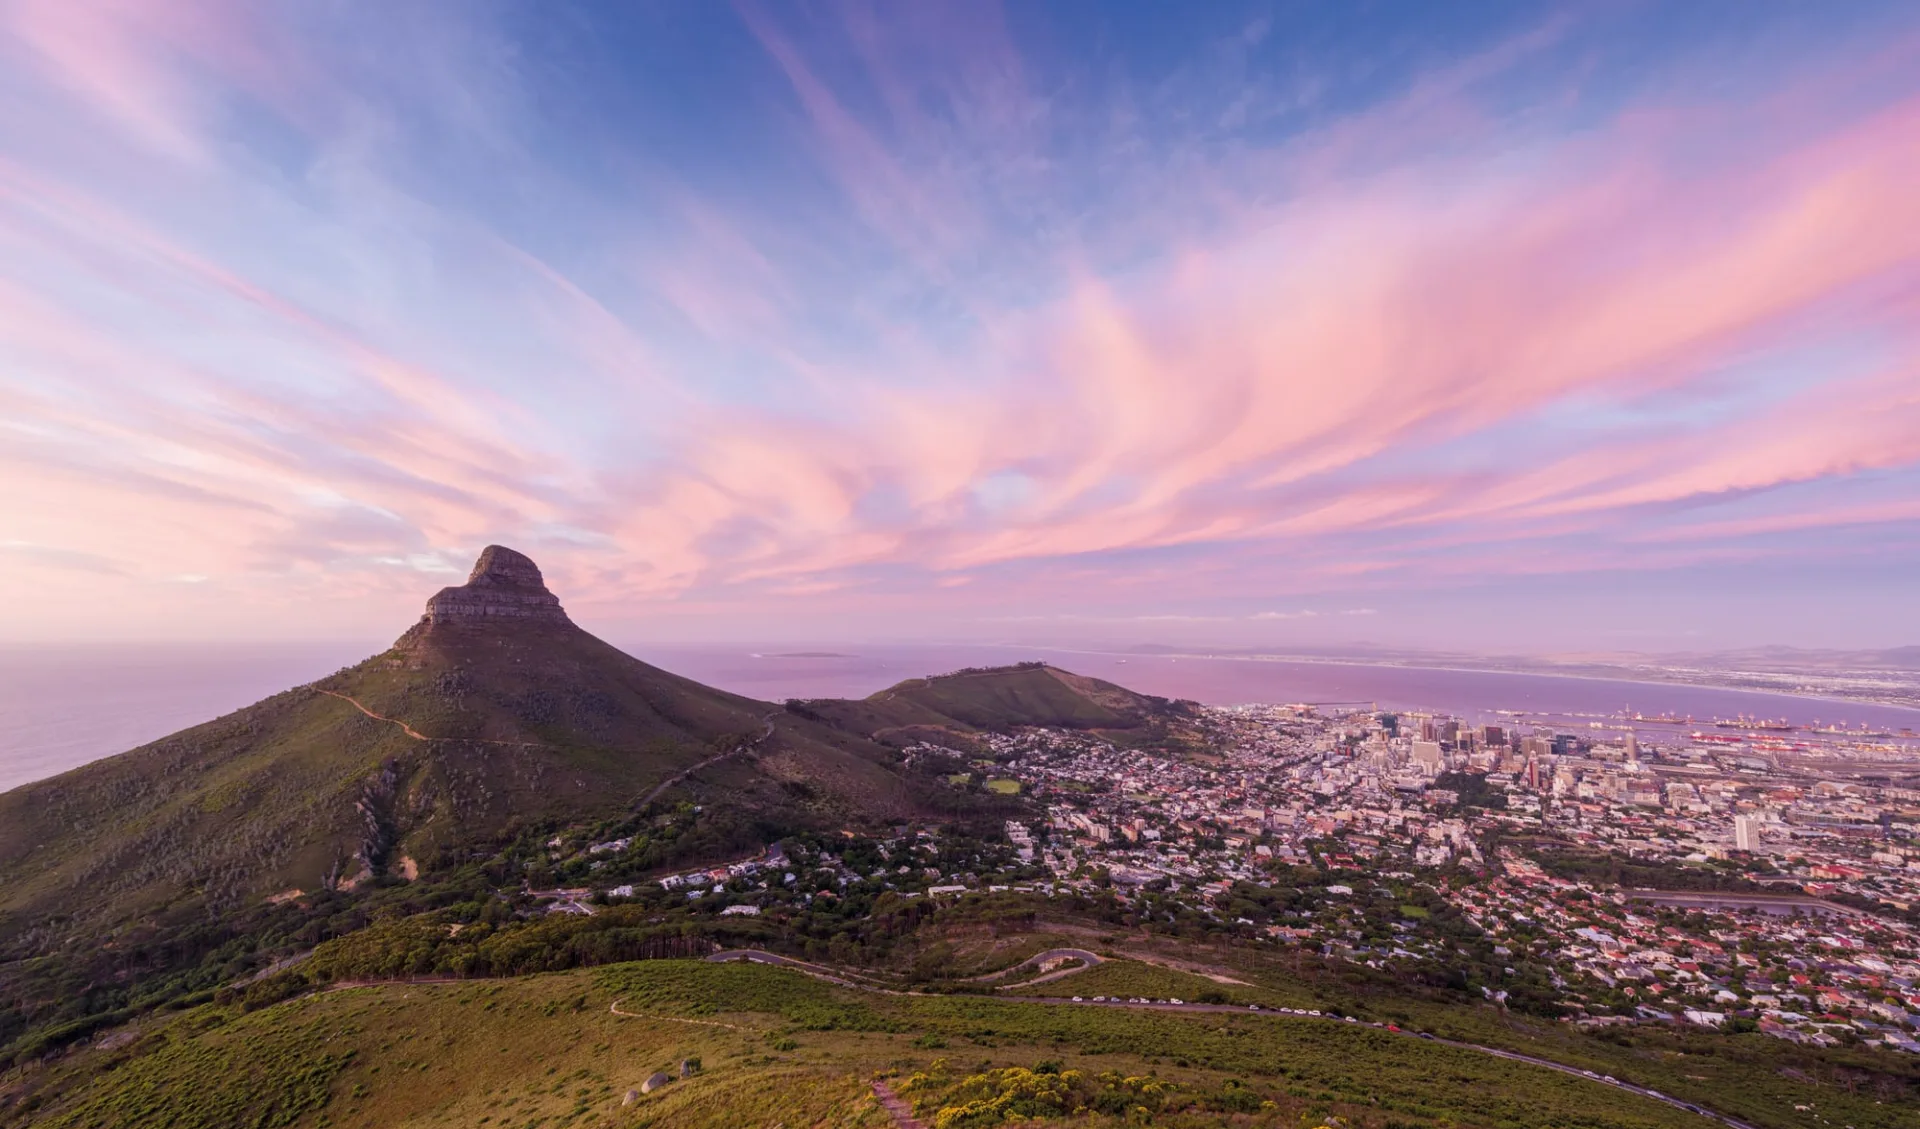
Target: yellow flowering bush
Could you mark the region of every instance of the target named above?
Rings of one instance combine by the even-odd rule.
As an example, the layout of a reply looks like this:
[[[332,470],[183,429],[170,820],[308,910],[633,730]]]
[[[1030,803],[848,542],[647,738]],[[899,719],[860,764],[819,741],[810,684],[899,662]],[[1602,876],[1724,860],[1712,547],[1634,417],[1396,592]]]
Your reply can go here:
[[[1079,1072],[1039,1073],[1024,1067],[1009,1067],[967,1077],[942,1100],[946,1103],[934,1116],[933,1129],[973,1129],[1012,1120],[1077,1113],[1083,1107],[1076,1094],[1083,1075]]]
[[[1034,1067],[1012,1066],[955,1077],[944,1058],[907,1078],[898,1091],[911,1095],[917,1111],[935,1129],[976,1129],[1037,1119],[1056,1119],[1084,1115],[1102,1115],[1142,1124],[1153,1123],[1159,1115],[1183,1111],[1272,1112],[1277,1106],[1236,1081],[1219,1092],[1184,1090],[1177,1084],[1149,1075],[1127,1075],[1109,1070],[1092,1076],[1078,1070],[1065,1070],[1058,1062],[1043,1062]]]

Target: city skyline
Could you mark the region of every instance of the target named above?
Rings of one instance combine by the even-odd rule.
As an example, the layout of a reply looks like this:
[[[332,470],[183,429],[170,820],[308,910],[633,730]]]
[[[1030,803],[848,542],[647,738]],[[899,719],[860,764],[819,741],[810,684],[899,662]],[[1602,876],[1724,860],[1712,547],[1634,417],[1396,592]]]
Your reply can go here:
[[[530,552],[584,626],[619,639],[982,639],[1678,652],[1763,644],[1882,648],[1920,642],[1920,211],[1920,26],[1896,6],[1622,8],[1219,5],[1197,14],[1118,5],[677,7],[416,5],[385,11],[0,0],[0,584],[0,640],[385,638],[490,542]]]

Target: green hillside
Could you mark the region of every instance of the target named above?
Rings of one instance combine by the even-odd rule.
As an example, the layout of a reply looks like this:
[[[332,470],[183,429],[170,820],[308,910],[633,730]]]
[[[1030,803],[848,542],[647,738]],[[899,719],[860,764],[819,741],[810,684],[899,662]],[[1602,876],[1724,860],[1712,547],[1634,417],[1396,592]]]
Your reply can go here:
[[[510,628],[441,626],[408,634],[394,648],[335,675],[130,752],[0,796],[0,906],[12,928],[50,912],[79,927],[156,911],[185,898],[215,909],[277,894],[351,885],[395,866],[432,869],[526,825],[579,822],[622,812],[676,775],[731,751],[754,767],[729,779],[728,803],[779,821],[885,820],[912,810],[888,752],[845,732],[832,732],[764,703],[717,691],[647,666],[572,626],[516,624]]]
[[[963,670],[939,676],[911,679],[859,701],[813,700],[788,704],[791,712],[828,722],[843,731],[864,734],[896,745],[925,740],[965,743],[971,735],[1026,726],[1039,726],[1097,732],[1121,744],[1143,741],[1178,743],[1188,738],[1198,716],[1192,704],[1139,694],[1108,682],[1071,673],[1043,663],[1025,663],[1003,667]]]
[[[1223,935],[1157,936],[1117,922],[1119,905],[1008,892],[939,903],[848,889],[847,895],[740,918],[662,891],[588,916],[495,914],[469,903],[434,911],[390,904],[375,923],[320,945],[306,960],[177,1006],[127,1018],[89,1043],[0,1072],[0,1126],[398,1126],[883,1125],[870,1084],[884,1081],[931,1126],[1072,1125],[1436,1127],[1641,1127],[1710,1125],[1698,1115],[1610,1084],[1610,1077],[1772,1129],[1823,1123],[1885,1129],[1908,1125],[1920,1096],[1920,1065],[1883,1049],[1801,1047],[1756,1033],[1654,1028],[1598,1033],[1498,1006],[1471,993],[1359,968],[1333,957],[1244,945]],[[796,958],[799,970],[672,958],[749,946]],[[691,1058],[700,1070],[628,1105],[626,1092]],[[1067,947],[1098,962],[1044,977],[1030,964]],[[1505,1052],[1564,1065],[1565,1071],[1499,1056]],[[1178,1009],[1136,1001],[1182,999]]]
[[[1090,865],[1069,874],[1025,845],[1052,785],[1002,795],[994,774],[1021,755],[985,735],[1046,726],[1070,750],[1213,748],[1223,731],[1198,709],[1036,663],[913,679],[862,700],[767,703],[706,687],[633,659],[574,626],[529,559],[495,547],[388,649],[353,667],[126,754],[0,796],[0,1126],[383,1126],[902,1125],[903,1109],[935,1129],[1006,1124],[1634,1129],[1703,1124],[1697,1113],[1625,1087],[1642,1086],[1772,1129],[1826,1123],[1876,1129],[1907,1125],[1920,1095],[1920,1064],[1868,1045],[1802,1046],[1751,1031],[1652,1025],[1585,1030],[1566,1021],[1535,955],[1509,951],[1409,885],[1344,888],[1345,938],[1399,945],[1385,968],[1261,926],[1276,916],[1311,924],[1335,876],[1312,866],[1272,867],[1195,906]],[[805,972],[688,959],[758,949]],[[655,1094],[637,1092],[656,1071],[671,1077]]]
[[[907,768],[894,738],[903,719],[953,732],[1016,724],[1144,726],[1176,707],[1048,668],[1013,668],[919,680],[865,702],[791,709],[710,688],[636,660],[575,626],[525,556],[492,546],[465,583],[434,595],[423,618],[385,651],[328,677],[120,755],[0,795],[0,1057],[37,1053],[162,1003],[209,990],[273,953],[354,930],[383,905],[467,898],[501,883],[552,884],[537,846],[553,834],[642,838],[650,847],[628,865],[663,867],[734,859],[796,830],[881,827],[910,817],[998,819],[1021,809],[1019,799],[953,790],[932,766]]]
[[[98,1048],[0,1088],[0,1126],[170,1125],[182,1129],[225,1129],[229,1126],[596,1126],[891,1125],[870,1084],[883,1082],[929,1124],[954,1129],[998,1124],[1315,1126],[1337,1121],[1350,1127],[1571,1127],[1649,1129],[1703,1124],[1686,1112],[1553,1071],[1365,1027],[1255,1014],[1183,1014],[955,997],[901,997],[837,988],[784,969],[681,961],[655,961],[510,981],[376,986],[323,993],[256,1010],[210,1004],[144,1027],[115,1046]],[[653,1093],[637,1092],[656,1071],[671,1079]]]

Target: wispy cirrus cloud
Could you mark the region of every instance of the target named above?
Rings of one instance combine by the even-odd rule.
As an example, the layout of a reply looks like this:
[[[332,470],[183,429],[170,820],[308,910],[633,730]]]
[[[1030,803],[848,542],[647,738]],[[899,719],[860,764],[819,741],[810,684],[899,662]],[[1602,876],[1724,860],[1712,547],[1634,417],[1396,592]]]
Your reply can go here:
[[[538,552],[571,604],[601,615],[926,625],[1058,620],[1288,625],[1376,613],[1293,597],[1417,591],[1477,579],[1802,560],[1815,584],[1831,547],[1764,539],[1811,528],[1909,540],[1916,519],[1899,485],[1920,474],[1920,372],[1912,362],[1920,294],[1920,88],[1900,77],[1920,38],[1856,28],[1788,56],[1662,55],[1666,83],[1623,77],[1594,30],[1570,21],[1489,29],[1370,88],[1300,60],[1284,19],[1255,37],[1238,24],[1192,46],[1189,64],[1155,74],[1125,46],[1064,53],[1025,13],[838,7],[819,17],[757,7],[681,19],[733,76],[725,91],[671,70],[631,71],[468,11],[438,13],[422,57],[370,47],[378,19],[191,3],[163,21],[141,6],[1,5],[0,320],[0,530],[20,546],[0,569],[69,570],[55,598],[4,630],[40,634],[104,601],[160,632],[176,621],[146,582],[192,574],[215,615],[223,598],[295,631],[321,602],[352,597],[379,623],[481,543],[508,539]],[[665,103],[717,96],[712,137]]]

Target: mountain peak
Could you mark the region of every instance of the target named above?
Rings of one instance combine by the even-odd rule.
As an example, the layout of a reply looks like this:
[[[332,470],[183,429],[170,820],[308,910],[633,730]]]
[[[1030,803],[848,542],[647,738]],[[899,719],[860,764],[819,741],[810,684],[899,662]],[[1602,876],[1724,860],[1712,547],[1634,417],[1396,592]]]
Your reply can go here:
[[[546,587],[539,567],[527,556],[504,546],[489,545],[481,552],[465,585],[444,588],[428,600],[422,623],[439,624],[492,620],[501,617],[560,623],[571,623],[557,598]]]

